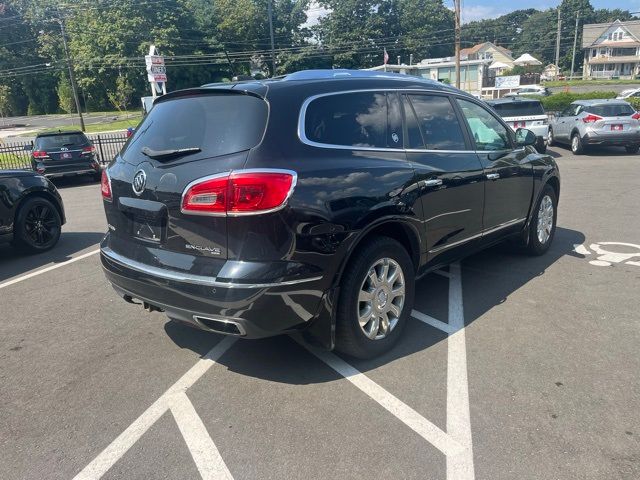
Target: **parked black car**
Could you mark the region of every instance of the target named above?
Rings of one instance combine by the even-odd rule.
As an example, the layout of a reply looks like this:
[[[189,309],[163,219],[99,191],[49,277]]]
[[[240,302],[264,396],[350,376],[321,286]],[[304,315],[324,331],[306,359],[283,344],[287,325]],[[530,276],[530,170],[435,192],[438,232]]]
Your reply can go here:
[[[126,301],[140,300],[149,310],[164,310],[170,317],[212,331],[253,338],[303,330],[307,338],[357,357],[375,356],[390,348],[401,333],[413,305],[415,278],[508,237],[520,242],[531,254],[543,254],[553,240],[560,183],[558,169],[552,158],[534,151],[535,134],[523,129],[513,132],[485,103],[449,86],[408,76],[355,71],[302,71],[280,79],[214,85],[164,94],[103,174],[101,187],[109,230],[101,245],[101,260],[109,281]]]
[[[101,177],[101,167],[97,157],[95,147],[82,131],[59,131],[58,132],[42,133],[37,135],[31,148],[31,161],[33,170],[48,177],[56,177],[87,174],[91,175],[98,181]]]
[[[55,186],[47,179],[41,175],[29,171],[7,170],[0,170],[0,242],[12,241],[13,245],[24,250],[36,253],[48,250],[55,246],[61,234],[61,227],[65,222],[65,214],[62,200]]]

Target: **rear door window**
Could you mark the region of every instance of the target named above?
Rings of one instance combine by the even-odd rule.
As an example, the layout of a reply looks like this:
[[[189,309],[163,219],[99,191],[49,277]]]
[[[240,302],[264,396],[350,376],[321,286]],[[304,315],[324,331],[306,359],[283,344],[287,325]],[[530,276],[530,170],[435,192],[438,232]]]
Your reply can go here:
[[[156,151],[196,148],[202,150],[188,158],[193,159],[209,158],[239,152],[253,148],[261,141],[267,122],[268,109],[265,101],[252,95],[239,94],[215,93],[173,99],[157,103],[136,130],[128,143],[123,147],[122,156],[125,161],[143,158],[141,151],[144,146]]]
[[[323,96],[310,102],[306,109],[304,121],[304,129],[306,138],[310,141],[326,145],[373,148],[403,148],[402,125],[399,103],[393,93],[388,99],[386,92],[355,92]]]
[[[626,104],[605,104],[601,105],[586,106],[585,111],[589,113],[603,117],[629,116],[633,115],[635,111],[630,105]]]
[[[448,97],[435,95],[412,94],[408,96],[415,112],[426,146],[427,150],[465,150],[466,148],[463,132],[454,109]]]
[[[526,101],[524,102],[515,102],[501,103],[492,105],[493,109],[503,118],[533,116],[542,116],[546,114],[541,103],[536,101]]]
[[[74,147],[80,147],[88,144],[89,142],[86,136],[81,133],[73,133],[69,134],[55,135],[39,137],[36,142],[36,148],[42,150],[55,149],[59,149],[63,147],[71,148]]]

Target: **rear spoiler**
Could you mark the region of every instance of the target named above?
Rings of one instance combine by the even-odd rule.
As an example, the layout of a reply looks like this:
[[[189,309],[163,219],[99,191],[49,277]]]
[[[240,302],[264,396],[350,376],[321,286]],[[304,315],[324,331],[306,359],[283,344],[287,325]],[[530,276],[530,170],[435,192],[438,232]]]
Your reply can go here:
[[[265,99],[268,87],[262,83],[254,82],[241,84],[218,84],[207,86],[178,90],[166,94],[158,97],[154,100],[154,104],[177,98],[189,97],[190,96],[232,94],[253,96],[260,99]]]

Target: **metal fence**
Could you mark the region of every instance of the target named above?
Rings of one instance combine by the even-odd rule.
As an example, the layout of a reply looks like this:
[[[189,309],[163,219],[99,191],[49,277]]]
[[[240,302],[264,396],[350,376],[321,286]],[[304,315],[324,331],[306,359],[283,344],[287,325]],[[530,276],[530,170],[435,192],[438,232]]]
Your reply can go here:
[[[12,143],[0,142],[0,170],[9,169],[31,169],[31,155],[29,150],[25,150],[25,146],[32,146],[32,142],[16,142]],[[86,135],[96,148],[96,155],[101,164],[107,164],[120,150],[127,139],[126,133],[116,133],[114,134],[104,134]]]

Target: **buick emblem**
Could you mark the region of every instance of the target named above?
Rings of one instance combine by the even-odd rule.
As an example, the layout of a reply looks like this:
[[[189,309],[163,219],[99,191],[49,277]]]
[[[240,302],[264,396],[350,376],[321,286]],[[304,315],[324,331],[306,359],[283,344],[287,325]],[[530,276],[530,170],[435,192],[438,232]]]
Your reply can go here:
[[[143,193],[146,183],[146,173],[142,170],[138,170],[134,176],[132,184],[132,188],[135,194],[139,196]]]

